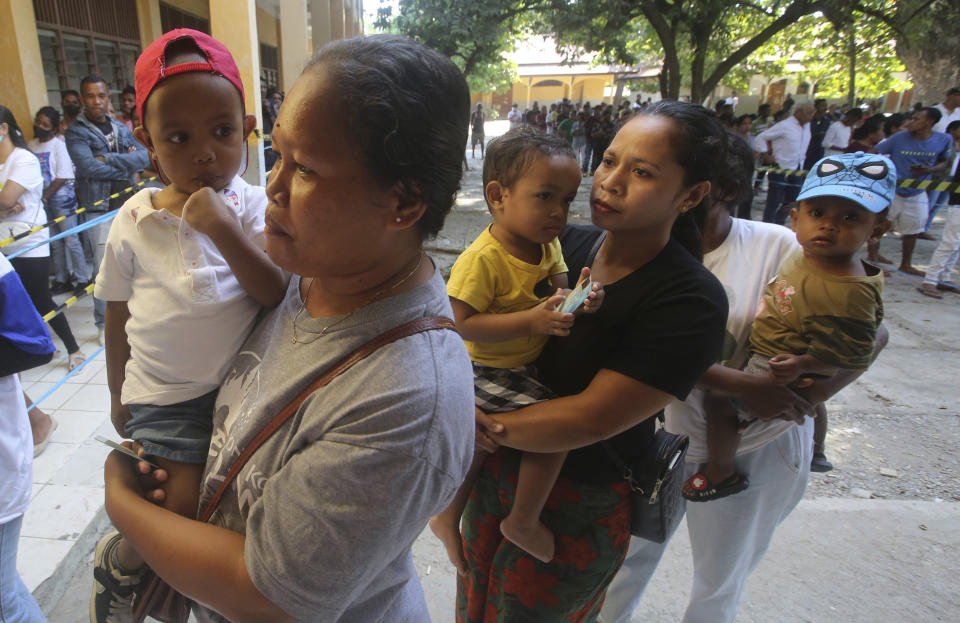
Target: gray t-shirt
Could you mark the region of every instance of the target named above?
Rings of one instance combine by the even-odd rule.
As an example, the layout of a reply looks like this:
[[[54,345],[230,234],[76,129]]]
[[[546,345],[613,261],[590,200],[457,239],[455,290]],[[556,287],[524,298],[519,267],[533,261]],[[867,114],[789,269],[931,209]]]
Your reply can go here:
[[[472,458],[474,422],[473,376],[468,354],[459,335],[446,329],[412,335],[380,349],[307,399],[298,412],[254,454],[225,495],[210,522],[246,535],[245,563],[254,584],[271,601],[300,620],[361,623],[429,621],[409,549],[429,518],[445,508],[464,478]],[[453,316],[438,270],[427,284],[363,308],[320,335],[336,318],[313,318],[302,312],[297,322],[298,343],[293,343],[292,323],[300,307],[299,278],[292,279],[284,303],[264,316],[239,353],[220,390],[200,503],[203,508],[245,445],[293,397],[333,363],[377,335],[406,322],[426,316]],[[201,621],[224,620],[210,610],[196,613]]]

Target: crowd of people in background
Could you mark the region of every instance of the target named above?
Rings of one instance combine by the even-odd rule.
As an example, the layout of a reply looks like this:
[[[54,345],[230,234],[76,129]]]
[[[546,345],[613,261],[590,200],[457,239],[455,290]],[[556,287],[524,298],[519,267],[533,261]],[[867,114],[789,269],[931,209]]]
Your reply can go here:
[[[616,133],[637,114],[652,104],[652,98],[636,95],[635,102],[625,99],[615,106],[604,101],[592,106],[590,101],[574,102],[567,98],[543,106],[533,101],[530,107],[521,112],[518,104],[514,103],[506,115],[510,129],[531,128],[549,135],[557,135],[573,148],[583,174],[592,175],[599,165],[600,159]]]

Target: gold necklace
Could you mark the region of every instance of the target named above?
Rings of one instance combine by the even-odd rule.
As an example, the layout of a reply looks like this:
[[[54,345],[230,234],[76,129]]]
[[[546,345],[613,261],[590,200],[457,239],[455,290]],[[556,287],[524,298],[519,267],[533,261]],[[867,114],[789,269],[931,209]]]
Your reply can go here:
[[[362,305],[355,308],[345,315],[336,321],[322,328],[320,332],[312,339],[308,341],[310,342],[298,340],[297,333],[297,323],[300,316],[303,312],[311,290],[316,278],[312,279],[310,284],[293,321],[293,335],[291,343],[309,344],[325,335],[331,329],[342,323],[352,316],[358,310],[374,302],[382,295],[393,291],[413,277],[416,272],[420,269],[424,253],[421,252],[413,269],[400,280],[391,286],[383,288],[374,293],[370,299]]]

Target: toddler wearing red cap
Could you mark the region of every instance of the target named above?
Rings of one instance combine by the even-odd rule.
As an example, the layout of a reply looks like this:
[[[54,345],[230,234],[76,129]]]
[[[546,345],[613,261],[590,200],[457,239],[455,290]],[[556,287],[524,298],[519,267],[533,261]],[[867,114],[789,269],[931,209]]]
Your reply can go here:
[[[266,257],[263,218],[267,201],[263,188],[248,185],[238,175],[245,162],[246,140],[257,120],[244,112],[242,83],[234,60],[224,45],[197,30],[177,29],[152,42],[138,59],[135,70],[137,109],[142,124],[133,133],[147,147],[154,167],[167,187],[142,190],[127,201],[113,220],[94,294],[107,302],[106,349],[108,382],[111,393],[111,418],[120,435],[133,439],[167,474],[165,507],[186,517],[196,515],[200,479],[207,456],[217,390],[231,362],[250,330],[261,306],[273,307],[285,296],[286,276]],[[97,543],[94,588],[90,609],[91,621],[129,620],[131,594],[142,574],[143,560],[119,533],[111,533]]]

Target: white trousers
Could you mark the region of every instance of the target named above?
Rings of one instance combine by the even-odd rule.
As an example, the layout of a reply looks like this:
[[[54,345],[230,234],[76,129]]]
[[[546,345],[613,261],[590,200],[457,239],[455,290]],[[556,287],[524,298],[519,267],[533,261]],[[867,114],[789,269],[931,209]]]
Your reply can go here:
[[[952,271],[960,256],[960,206],[947,206],[945,222],[940,243],[932,254],[925,277],[925,281],[932,284],[938,282],[949,282]]]
[[[807,417],[803,426],[792,427],[764,446],[735,458],[737,469],[749,479],[750,486],[740,493],[717,500],[686,504],[686,514],[693,559],[694,575],[690,601],[683,619],[683,623],[721,623],[734,621],[748,577],[759,564],[771,543],[776,528],[798,504],[806,488],[812,456],[813,420]],[[625,561],[607,590],[606,599],[599,618],[600,623],[628,623],[667,545],[659,544],[633,537]],[[698,465],[687,463],[686,478],[697,472]]]

